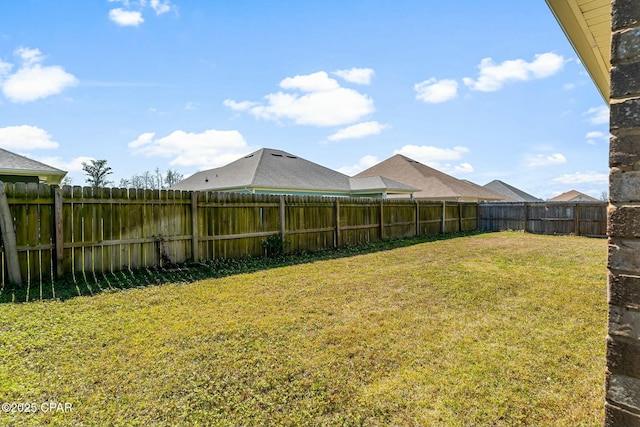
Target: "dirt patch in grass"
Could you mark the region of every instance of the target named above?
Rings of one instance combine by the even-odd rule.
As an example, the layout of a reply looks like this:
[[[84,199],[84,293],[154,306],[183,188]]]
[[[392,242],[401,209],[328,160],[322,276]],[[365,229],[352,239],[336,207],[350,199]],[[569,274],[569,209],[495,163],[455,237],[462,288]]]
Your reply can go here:
[[[571,426],[601,425],[604,399],[604,339],[606,331],[606,241],[575,237],[534,236],[521,233],[493,233],[420,244],[381,252],[283,267],[186,284],[157,286],[60,301],[2,305],[0,312],[0,402],[33,403],[40,409],[32,413],[0,412],[0,425],[158,425],[272,425],[295,426],[322,425]],[[72,411],[42,411],[41,404],[50,402],[71,403]]]

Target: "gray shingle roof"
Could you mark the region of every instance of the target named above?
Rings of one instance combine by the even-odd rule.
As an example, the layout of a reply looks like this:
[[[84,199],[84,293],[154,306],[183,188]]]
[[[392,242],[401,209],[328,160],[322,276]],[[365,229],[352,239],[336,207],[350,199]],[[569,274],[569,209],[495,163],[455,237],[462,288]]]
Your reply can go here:
[[[505,195],[505,201],[514,202],[542,202],[542,200],[517,188],[510,185],[500,180],[494,180],[484,185],[484,187],[501,194]]]
[[[222,167],[199,172],[172,187],[178,190],[236,189],[247,187],[256,188],[314,190],[334,190],[348,192],[350,189],[348,176],[286,152],[279,150],[264,148]]]
[[[351,188],[354,191],[361,191],[374,190],[390,192],[414,192],[419,190],[416,188],[382,176],[372,176],[370,177],[354,177],[350,178]]]
[[[409,193],[416,189],[387,178],[381,178],[365,181],[358,179],[354,180],[346,175],[281,150],[264,148],[222,167],[199,172],[172,187],[177,190],[250,190],[254,189],[275,190],[293,190],[298,191],[342,193],[346,195],[353,191],[360,192],[372,189],[380,191]],[[366,186],[371,183],[371,187]]]
[[[51,173],[65,173],[63,171],[37,161],[17,154],[4,149],[0,148],[0,170],[7,171],[11,170],[20,171],[27,171]]]
[[[387,177],[414,187],[421,190],[413,194],[415,198],[444,199],[494,200],[501,200],[503,196],[473,183],[463,181],[446,174],[405,156],[398,154],[356,175],[358,177],[374,176],[378,175]]]

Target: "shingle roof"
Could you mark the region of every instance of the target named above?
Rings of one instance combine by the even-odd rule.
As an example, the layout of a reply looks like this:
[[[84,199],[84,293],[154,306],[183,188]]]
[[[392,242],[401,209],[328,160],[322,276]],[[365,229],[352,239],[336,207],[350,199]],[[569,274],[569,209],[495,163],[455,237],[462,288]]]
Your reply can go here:
[[[482,186],[493,191],[505,195],[505,201],[514,202],[542,202],[543,200],[529,194],[500,180],[494,180]]]
[[[414,187],[421,190],[413,194],[415,198],[446,199],[502,200],[503,196],[473,183],[463,181],[429,167],[419,162],[402,155],[398,154],[356,175],[356,177],[361,177],[381,175]]]
[[[579,198],[585,201],[597,201],[599,200],[590,196],[575,190],[571,190],[561,194],[553,198],[551,198],[547,201],[572,201],[577,198]]]
[[[11,170],[21,171],[24,170],[36,172],[57,173],[65,173],[63,171],[37,161],[17,154],[4,149],[0,148],[0,170],[6,171]]]
[[[310,191],[317,192],[322,191],[349,194],[352,190],[361,192],[368,189],[384,190],[408,193],[417,189],[395,181],[381,178],[367,181],[355,180],[346,175],[281,150],[264,148],[222,167],[199,172],[172,187],[177,190],[229,190],[256,189]],[[367,183],[371,184],[372,188],[365,188]]]
[[[283,151],[273,149],[263,148],[226,165],[222,167],[199,172],[177,184],[173,188],[179,190],[234,189],[246,187],[275,188],[293,188],[305,190],[329,189],[343,191],[349,191],[349,177],[338,172]]]
[[[414,192],[419,189],[405,184],[382,176],[372,176],[370,177],[353,177],[349,179],[352,191],[369,191],[374,190],[392,192]]]

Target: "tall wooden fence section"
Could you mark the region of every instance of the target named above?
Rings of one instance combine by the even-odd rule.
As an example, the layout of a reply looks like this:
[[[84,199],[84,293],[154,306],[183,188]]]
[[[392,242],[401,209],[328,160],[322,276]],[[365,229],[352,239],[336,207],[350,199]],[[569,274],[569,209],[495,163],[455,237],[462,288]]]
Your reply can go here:
[[[536,234],[561,235],[575,235],[595,237],[606,237],[607,231],[607,204],[603,202],[580,202],[576,203],[552,202],[544,203],[480,203],[478,208],[479,216],[479,229],[487,231],[520,230]]]
[[[185,192],[169,190],[136,190],[115,188],[61,187],[39,184],[0,184],[3,188],[9,219],[15,232],[15,240],[3,239],[0,248],[0,277],[3,285],[11,281],[9,260],[17,257],[21,282],[37,284],[68,273],[88,279],[92,275],[149,267],[159,267],[196,260],[264,255],[263,241],[271,236],[282,238],[285,253],[321,250],[367,243],[383,239],[473,230],[477,229],[478,209],[475,203],[441,202],[257,195],[207,192]]]

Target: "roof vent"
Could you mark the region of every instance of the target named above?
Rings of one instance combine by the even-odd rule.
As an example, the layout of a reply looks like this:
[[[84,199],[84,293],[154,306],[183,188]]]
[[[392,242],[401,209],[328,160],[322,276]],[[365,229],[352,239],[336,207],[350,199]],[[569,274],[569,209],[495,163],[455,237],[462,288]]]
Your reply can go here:
[[[284,157],[283,156],[282,154],[271,153],[272,156],[280,157]]]
[[[285,157],[293,159],[297,159],[297,158],[296,156],[288,155]]]
[[[243,158],[248,158],[253,157],[253,154],[250,154],[246,156]]]

